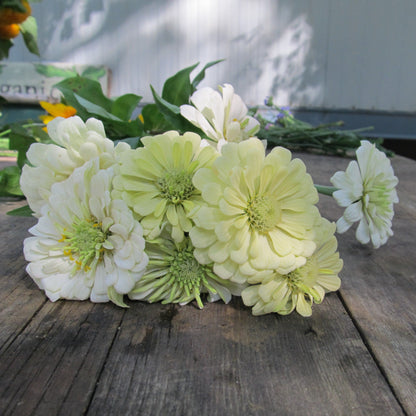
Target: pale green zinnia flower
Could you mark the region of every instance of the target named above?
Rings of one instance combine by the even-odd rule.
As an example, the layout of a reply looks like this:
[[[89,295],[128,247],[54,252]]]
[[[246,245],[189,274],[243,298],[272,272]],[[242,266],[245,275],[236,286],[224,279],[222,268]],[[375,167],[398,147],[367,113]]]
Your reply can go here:
[[[193,184],[200,190],[207,205],[201,207],[194,217],[196,226],[190,231],[190,236],[195,247],[195,255],[199,262],[205,264],[214,263],[214,272],[222,278],[241,283],[246,281],[250,276],[267,274],[271,270],[287,273],[303,265],[315,248],[313,226],[318,211],[314,204],[318,201],[317,193],[302,161],[298,159],[291,160],[291,153],[286,149],[280,147],[274,148],[266,157],[263,144],[255,137],[239,143],[229,143],[222,148],[222,154],[213,164],[211,169],[201,169],[195,174]]]
[[[317,247],[315,251],[306,261],[304,265],[286,274],[272,273],[262,279],[255,276],[249,279],[250,286],[243,290],[242,297],[244,304],[248,306],[253,306],[252,312],[255,316],[274,312],[285,315],[291,313],[294,309],[303,316],[310,316],[312,312],[312,306],[314,302],[318,304],[322,302],[327,292],[338,290],[341,282],[338,275],[344,265],[337,251],[337,242],[334,234],[336,225],[320,217],[316,230],[316,240]]]
[[[208,87],[200,88],[189,98],[193,106],[185,104],[180,107],[181,115],[193,124],[200,128],[207,135],[209,144],[219,149],[227,142],[239,142],[254,136],[258,131],[260,127],[260,123],[255,119],[248,115],[248,109],[241,97],[234,93],[234,88],[229,84],[225,84],[219,87],[220,92]]]
[[[27,153],[29,164],[23,167],[20,183],[21,188],[27,200],[28,204],[36,216],[39,217],[41,208],[48,200],[51,193],[51,188],[54,183],[63,181],[70,176],[74,169],[81,166],[88,161],[98,157],[100,168],[105,169],[115,164],[119,153],[130,147],[125,143],[120,143],[115,147],[114,142],[107,138],[101,121],[92,118],[84,122],[77,116],[67,118],[57,117],[48,124],[48,133],[54,144],[36,143],[32,144]]]
[[[79,300],[90,299],[95,302],[105,302],[110,300],[124,307],[123,295],[129,293],[142,275],[148,260],[144,250],[145,244],[140,223],[134,219],[130,210],[122,200],[113,200],[110,196],[114,174],[112,166],[105,170],[100,169],[98,157],[75,169],[69,178],[52,186],[48,202],[42,207],[41,214],[37,224],[29,230],[33,236],[24,240],[24,256],[29,263],[26,270],[40,288],[44,290],[50,300],[55,301],[61,298]]]
[[[173,238],[180,243],[184,237],[184,232],[188,232],[193,225],[188,215],[203,202],[200,193],[192,183],[192,179],[197,169],[211,165],[213,161],[218,155],[216,151],[210,147],[201,148],[201,139],[199,135],[189,132],[181,136],[175,130],[152,137],[145,137],[141,139],[144,147],[125,152],[120,157],[120,174],[115,179],[114,186],[123,198],[139,217],[146,237],[153,239],[159,235],[163,227],[167,225],[171,230]]]
[[[356,237],[361,243],[366,244],[371,240],[373,246],[377,248],[386,243],[389,237],[393,235],[392,226],[392,219],[394,215],[393,203],[398,203],[396,188],[398,180],[394,173],[391,163],[384,153],[378,150],[375,145],[363,140],[360,147],[356,150],[357,161],[351,161],[345,172],[340,171],[335,173],[331,179],[332,184],[338,189],[333,193],[333,197],[341,207],[346,207],[344,214],[337,222],[337,232],[342,233],[348,230],[355,222],[359,222],[356,232]]]
[[[186,304],[195,300],[200,308],[204,307],[200,294],[207,293],[210,301],[215,301],[220,298],[227,304],[230,300],[232,294],[241,296],[241,290],[245,287],[222,279],[215,275],[212,269],[212,265],[202,265],[198,263],[193,254],[194,248],[188,236],[179,243],[172,240],[168,234],[151,241],[146,241],[146,251],[149,257],[149,264],[143,276],[128,296],[135,300],[145,300],[149,302],[175,303]]]

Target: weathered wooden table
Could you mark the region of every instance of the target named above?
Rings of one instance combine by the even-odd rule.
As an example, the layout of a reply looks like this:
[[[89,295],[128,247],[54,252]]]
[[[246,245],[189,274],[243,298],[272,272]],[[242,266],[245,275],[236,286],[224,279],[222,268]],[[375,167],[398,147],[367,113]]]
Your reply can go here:
[[[0,309],[0,414],[5,415],[256,415],[416,415],[416,162],[396,155],[392,162],[400,181],[398,188],[400,203],[396,206],[393,227],[395,234],[386,245],[377,250],[358,244],[352,231],[338,237],[341,255],[345,262],[340,292],[328,295],[322,304],[315,307],[311,318],[303,318],[295,313],[289,316],[268,315],[254,318],[238,298],[227,305],[220,303],[209,304],[201,311],[193,305],[182,306],[134,303],[126,311],[112,304],[69,301],[49,302],[25,272],[22,243],[35,219],[5,216],[5,212],[23,203],[4,198],[0,204],[1,254]],[[301,155],[316,183],[329,184],[330,175],[347,166],[348,159],[307,155]],[[320,196],[321,214],[335,221],[342,211],[330,197]]]

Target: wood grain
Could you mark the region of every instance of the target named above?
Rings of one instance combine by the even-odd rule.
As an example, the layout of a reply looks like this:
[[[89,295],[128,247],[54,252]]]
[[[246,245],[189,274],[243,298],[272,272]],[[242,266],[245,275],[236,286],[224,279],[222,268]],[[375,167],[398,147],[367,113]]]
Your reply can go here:
[[[113,346],[88,414],[217,415],[268,415],[272,414],[293,415],[319,415],[354,414],[358,415],[401,414],[401,410],[336,295],[332,294],[310,319],[304,319],[297,315],[286,317],[275,316],[253,317],[248,309],[237,299],[231,305],[209,304],[201,311],[192,306],[183,307],[139,304],[127,312],[118,336]]]
[[[389,239],[387,244],[376,250],[369,246],[363,246],[355,238],[355,230],[350,230],[344,234],[338,236],[340,254],[344,261],[340,294],[361,333],[408,415],[416,415],[416,258],[414,249],[416,236],[416,162],[396,155],[391,161],[399,181],[397,189],[400,203],[395,206],[395,216],[393,220],[394,236]],[[349,161],[345,159],[335,158],[326,158],[325,163],[320,163],[322,159],[316,156],[301,155],[307,163],[308,169],[314,178],[329,178],[338,170],[344,170]],[[335,220],[343,213],[331,198],[323,196],[320,201],[321,211],[330,219]]]

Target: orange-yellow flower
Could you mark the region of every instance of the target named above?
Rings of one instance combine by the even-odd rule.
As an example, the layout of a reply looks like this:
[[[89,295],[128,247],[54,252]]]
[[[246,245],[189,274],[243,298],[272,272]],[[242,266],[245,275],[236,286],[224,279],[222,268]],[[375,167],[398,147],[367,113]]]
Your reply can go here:
[[[27,17],[31,15],[31,8],[27,0],[22,0],[22,5],[26,10],[26,12],[21,12],[12,8],[6,7],[0,7],[0,25],[9,25],[14,23],[16,24],[23,23],[27,18]]]
[[[20,29],[18,24],[14,23],[13,24],[9,24],[5,25],[0,24],[0,39],[6,40],[14,38],[18,36],[20,32]]]
[[[55,104],[44,101],[40,101],[40,106],[50,114],[38,116],[43,122],[46,125],[51,121],[57,117],[69,118],[75,115],[77,111],[74,107],[60,103]],[[46,126],[44,129],[46,130]]]

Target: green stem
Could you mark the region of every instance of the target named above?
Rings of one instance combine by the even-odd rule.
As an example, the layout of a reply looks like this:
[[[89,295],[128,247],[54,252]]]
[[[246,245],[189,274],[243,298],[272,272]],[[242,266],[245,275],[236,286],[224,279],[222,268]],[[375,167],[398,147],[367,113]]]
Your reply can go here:
[[[329,196],[332,196],[335,191],[339,189],[338,188],[330,186],[323,186],[314,184],[315,187],[319,193]]]
[[[41,123],[31,123],[27,124],[24,124],[20,127],[25,128],[38,126],[42,126],[45,124]],[[0,137],[5,136],[11,133],[12,131],[12,129],[8,129],[1,132],[0,133]]]

